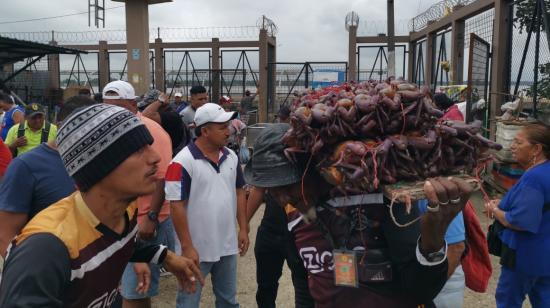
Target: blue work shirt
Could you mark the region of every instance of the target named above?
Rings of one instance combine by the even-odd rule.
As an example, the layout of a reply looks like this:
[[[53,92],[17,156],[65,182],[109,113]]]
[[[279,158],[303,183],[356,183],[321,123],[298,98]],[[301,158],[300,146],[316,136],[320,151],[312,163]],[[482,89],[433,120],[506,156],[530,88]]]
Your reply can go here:
[[[68,196],[76,190],[75,184],[71,177],[68,175],[58,151],[51,148],[43,142],[40,146],[22,155],[15,158],[8,167],[0,187],[0,210],[8,212],[25,213],[31,218],[39,212],[54,203]]]
[[[516,250],[516,266],[515,270],[525,274],[537,276],[550,276],[550,211],[543,212],[544,205],[550,203],[550,160],[525,172],[514,186],[508,192],[500,202],[499,208],[505,212],[505,218],[511,225],[525,231],[517,231],[510,229],[503,230],[499,235],[502,241],[512,249]]]
[[[465,229],[463,215],[460,211],[448,227],[445,235],[445,239],[448,244],[453,244],[465,241]],[[423,199],[416,202],[421,213],[425,213],[427,211],[428,201],[427,199]]]

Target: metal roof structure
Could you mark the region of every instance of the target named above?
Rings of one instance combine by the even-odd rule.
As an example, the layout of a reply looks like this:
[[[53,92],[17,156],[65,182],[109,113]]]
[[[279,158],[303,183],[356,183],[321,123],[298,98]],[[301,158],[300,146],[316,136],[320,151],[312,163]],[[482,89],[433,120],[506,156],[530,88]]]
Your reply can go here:
[[[83,53],[87,54],[89,52],[80,50],[61,47],[57,46],[10,38],[0,36],[0,66],[7,65],[22,61],[28,58],[35,58],[31,61],[30,61],[24,66],[3,79],[0,79],[0,87],[20,73],[38,61],[45,56],[51,54],[75,54]]]
[[[28,41],[21,40],[10,38],[0,36],[0,66],[3,65],[15,63],[31,57],[42,57],[49,54],[71,54],[86,53],[88,52],[75,49],[71,49],[57,46]]]

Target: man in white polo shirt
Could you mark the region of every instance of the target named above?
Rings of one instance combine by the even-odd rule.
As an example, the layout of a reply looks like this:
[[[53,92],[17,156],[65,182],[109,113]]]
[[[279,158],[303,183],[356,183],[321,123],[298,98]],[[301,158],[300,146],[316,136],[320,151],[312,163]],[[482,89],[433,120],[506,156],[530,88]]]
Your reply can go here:
[[[229,136],[229,122],[237,116],[235,112],[225,112],[221,106],[210,102],[197,109],[194,119],[197,138],[175,156],[166,174],[166,200],[170,200],[172,220],[182,247],[182,254],[194,260],[199,266],[204,277],[211,273],[214,293],[216,297],[216,307],[239,307],[236,297],[237,253],[243,256],[248,248],[248,223],[246,217],[246,199],[243,187],[245,183],[237,155],[226,147]],[[200,302],[201,289],[199,285],[195,294],[189,294],[179,291],[177,297],[177,308],[198,307]],[[238,236],[236,230],[236,220],[239,225]]]

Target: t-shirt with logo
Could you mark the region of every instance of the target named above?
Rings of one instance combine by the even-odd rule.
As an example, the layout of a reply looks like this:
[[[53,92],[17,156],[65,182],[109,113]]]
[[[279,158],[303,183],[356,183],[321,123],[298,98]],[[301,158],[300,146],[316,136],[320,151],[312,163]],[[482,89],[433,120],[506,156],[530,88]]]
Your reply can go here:
[[[416,259],[415,251],[419,234],[419,222],[405,228],[400,228],[393,224],[386,206],[382,204],[371,204],[360,207],[364,213],[357,217],[347,212],[348,217],[363,231],[353,230],[348,235],[350,222],[330,210],[318,208],[317,215],[318,223],[305,223],[300,213],[291,206],[287,206],[288,226],[294,235],[297,249],[308,273],[309,290],[318,308],[359,307],[392,307],[415,308],[422,304],[431,304],[431,300],[435,297],[446,282],[446,263],[435,266],[422,266]],[[386,250],[392,265],[393,275],[391,282],[381,282],[361,283],[359,288],[335,286],[334,281],[333,247],[327,237],[328,231],[339,247],[358,252],[373,249]],[[403,205],[394,206],[394,216],[401,222],[413,220],[418,216],[418,209],[413,209],[410,215],[405,214]],[[359,216],[364,225],[359,227]],[[344,242],[344,247],[340,246]]]
[[[137,239],[137,212],[135,202],[129,205],[125,213],[126,227],[122,234],[116,233],[100,222],[84,202],[80,193],[76,192],[70,196],[47,208],[32,219],[13,242],[7,256],[0,288],[0,307],[110,307],[116,298],[121,277],[128,261],[161,263],[166,255],[166,247],[157,245],[147,245]]]

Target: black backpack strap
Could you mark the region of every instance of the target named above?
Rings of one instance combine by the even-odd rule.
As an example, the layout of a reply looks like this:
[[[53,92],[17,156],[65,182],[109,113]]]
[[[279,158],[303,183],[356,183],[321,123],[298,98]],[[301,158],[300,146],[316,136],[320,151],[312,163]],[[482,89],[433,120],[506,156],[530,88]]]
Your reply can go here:
[[[49,132],[51,127],[51,123],[47,122],[46,123],[44,129],[42,131],[41,139],[41,143],[48,142]]]
[[[543,213],[547,211],[550,211],[550,203],[548,203],[544,205],[543,208]]]
[[[25,134],[25,121],[24,121],[20,123],[18,129],[17,134],[17,138],[23,137]]]
[[[25,134],[25,121],[24,121],[20,123],[19,122],[19,126],[17,132],[17,138],[23,137]],[[16,157],[18,154],[18,149],[16,148],[13,152],[13,156]]]

